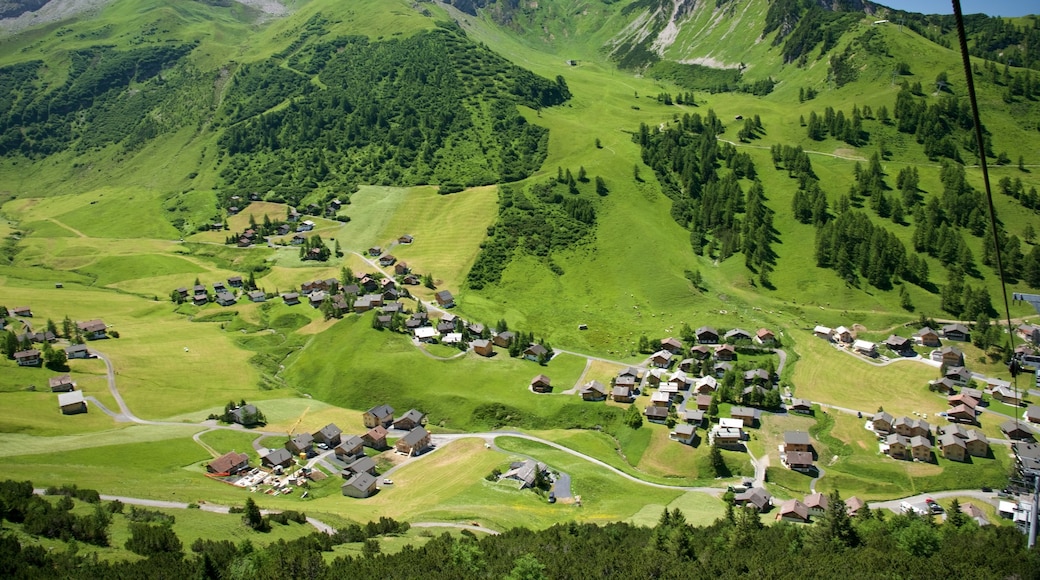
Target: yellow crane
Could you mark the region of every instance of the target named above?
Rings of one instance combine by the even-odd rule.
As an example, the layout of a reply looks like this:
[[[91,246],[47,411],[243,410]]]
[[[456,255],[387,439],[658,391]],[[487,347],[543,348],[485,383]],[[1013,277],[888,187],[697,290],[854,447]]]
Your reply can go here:
[[[287,435],[291,438],[295,430],[299,425],[309,410],[309,406],[307,406],[296,421],[293,424],[290,428]]]

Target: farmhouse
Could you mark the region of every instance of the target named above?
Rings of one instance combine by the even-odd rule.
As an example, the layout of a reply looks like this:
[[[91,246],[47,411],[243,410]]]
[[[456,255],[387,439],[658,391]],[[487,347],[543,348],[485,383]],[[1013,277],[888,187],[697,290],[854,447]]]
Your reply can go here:
[[[543,374],[539,374],[532,379],[530,383],[530,387],[534,392],[542,393],[551,392],[552,388],[550,378]]]
[[[453,296],[450,291],[446,290],[442,290],[435,294],[435,299],[439,306],[443,308],[451,308],[455,306],[455,301]]]
[[[666,368],[669,366],[671,359],[671,353],[665,349],[652,354],[649,361],[652,366],[659,368]]]
[[[970,338],[970,330],[963,324],[956,323],[954,324],[948,324],[943,327],[943,336],[949,340],[960,341],[968,341]]]
[[[286,448],[279,448],[270,451],[269,453],[261,457],[261,461],[262,465],[272,468],[277,467],[287,467],[293,462],[293,456]]]
[[[806,496],[804,502],[811,516],[823,516],[829,504],[829,498],[822,493],[816,492]]]
[[[833,332],[834,339],[838,342],[845,343],[850,343],[854,341],[854,337],[851,331],[847,328],[843,326],[838,326],[840,327],[835,328]]]
[[[312,437],[315,442],[323,444],[330,448],[332,448],[340,444],[341,440],[342,431],[338,426],[333,423],[328,424],[313,434]]]
[[[600,401],[606,399],[606,387],[598,381],[592,380],[584,385],[579,391],[579,393],[584,401]]]
[[[295,292],[290,292],[282,295],[282,299],[286,305],[295,305],[300,303],[299,294]]]
[[[14,357],[18,366],[41,366],[41,354],[39,350],[35,349],[30,349],[28,350],[14,352]]]
[[[1000,427],[1001,431],[1010,439],[1017,440],[1030,440],[1034,438],[1033,432],[1023,424],[1013,420],[1009,420],[1001,424]]]
[[[335,455],[342,460],[356,457],[364,453],[363,448],[364,442],[359,436],[353,435],[342,440],[340,444],[334,448]]]
[[[613,401],[623,403],[630,403],[634,400],[631,389],[629,387],[619,386],[615,386],[612,391],[611,397]]]
[[[504,473],[499,477],[499,481],[506,479],[511,479],[520,482],[520,489],[531,487],[535,485],[540,475],[544,474],[547,470],[547,466],[532,459],[525,460],[512,463],[509,470]]]
[[[365,446],[378,450],[387,449],[387,444],[386,440],[387,430],[381,425],[379,425],[366,432],[362,437]]]
[[[672,354],[678,354],[682,352],[682,344],[679,340],[672,337],[668,337],[660,341],[661,349],[667,351]]]
[[[812,402],[806,399],[798,399],[796,398],[791,400],[791,403],[787,407],[788,411],[797,413],[808,414],[813,414],[812,406]]]
[[[804,523],[809,523],[809,511],[806,505],[797,499],[791,499],[784,502],[780,507],[776,517],[777,521]]]
[[[784,449],[785,453],[798,452],[812,452],[812,445],[808,433],[803,431],[786,431],[784,434]]]
[[[925,326],[914,333],[913,338],[919,345],[930,347],[939,347],[941,344],[938,333],[929,327]]]
[[[503,331],[498,333],[494,336],[492,340],[495,345],[504,348],[508,348],[512,343],[515,337],[515,333],[508,331]]]
[[[693,386],[694,391],[699,394],[708,394],[714,392],[717,388],[718,382],[716,378],[710,375],[707,375],[696,380]]]
[[[702,326],[696,330],[695,335],[699,344],[715,344],[719,342],[719,332],[710,326]]]
[[[649,422],[663,423],[667,420],[669,411],[667,407],[652,405],[645,407],[644,414]]]
[[[940,362],[944,365],[953,366],[963,366],[963,353],[959,350],[950,346],[946,346],[935,350],[931,353],[932,360]]]
[[[873,430],[878,433],[884,434],[892,431],[895,420],[893,416],[883,411],[879,411],[873,416],[871,421]]]
[[[741,420],[744,427],[753,427],[755,423],[758,419],[760,414],[758,410],[753,408],[747,407],[735,406],[731,408],[730,414],[731,418]]]
[[[725,344],[717,347],[715,350],[714,356],[717,361],[734,361],[737,357],[735,347],[729,344]]]
[[[61,412],[66,415],[85,413],[87,412],[87,405],[82,391],[73,391],[58,394],[58,402]]]
[[[783,459],[788,468],[795,470],[810,470],[813,466],[813,456],[811,452],[797,451],[784,453]]]
[[[83,344],[76,344],[78,345],[73,345],[64,349],[68,359],[84,359],[90,356],[87,346]]]
[[[14,307],[10,310],[11,316],[24,317],[33,317],[33,314],[29,306],[22,306],[18,307]]]
[[[876,344],[869,341],[857,339],[853,344],[853,348],[856,352],[865,356],[874,357],[878,355]]]
[[[776,336],[772,331],[765,328],[761,328],[756,331],[754,341],[760,345],[769,346],[774,345],[776,341]]]
[[[249,457],[245,454],[232,451],[221,456],[215,459],[207,465],[207,472],[220,476],[232,475],[249,468]]]
[[[770,493],[762,488],[754,487],[743,492],[737,493],[734,498],[735,503],[742,506],[751,505],[755,507],[760,512],[768,510],[772,505],[772,497]]]
[[[882,343],[888,348],[898,353],[913,353],[913,345],[912,341],[904,337],[899,336],[892,334]]]
[[[833,331],[831,328],[824,326],[818,325],[814,327],[813,334],[818,338],[825,340],[829,342],[833,340]]]
[[[400,430],[411,430],[422,425],[426,415],[417,409],[411,409],[393,422],[394,428]]]
[[[294,436],[285,443],[285,448],[295,455],[304,456],[309,456],[313,455],[313,447],[314,437],[309,433],[301,433]]]
[[[367,473],[362,473],[354,475],[341,486],[341,491],[344,496],[352,497],[361,499],[369,497],[375,493],[377,488],[377,481],[376,477]]]
[[[98,319],[77,323],[78,328],[86,339],[91,340],[103,339],[107,337],[107,327],[103,321]]]
[[[963,439],[952,434],[944,434],[938,438],[937,445],[940,449],[944,458],[955,461],[964,461],[967,452],[967,448]]]
[[[388,405],[384,404],[370,409],[363,414],[363,423],[365,427],[372,428],[379,426],[389,426],[393,421],[394,409]]]
[[[690,424],[678,423],[674,428],[669,435],[670,438],[681,443],[691,445],[696,438],[696,429],[694,425]]]
[[[395,446],[397,452],[410,456],[419,455],[430,446],[431,436],[429,432],[424,428],[420,426],[411,430],[403,437],[398,440]]]
[[[537,362],[541,359],[548,355],[548,350],[542,344],[532,344],[524,350],[523,355],[526,359]]]

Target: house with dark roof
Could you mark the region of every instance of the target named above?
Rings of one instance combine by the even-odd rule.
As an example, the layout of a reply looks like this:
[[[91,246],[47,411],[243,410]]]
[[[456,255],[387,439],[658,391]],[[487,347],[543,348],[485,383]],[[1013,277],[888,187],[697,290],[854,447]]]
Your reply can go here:
[[[534,392],[542,393],[551,392],[552,388],[550,378],[543,374],[539,374],[532,379],[530,383],[530,387]]]
[[[235,297],[232,293],[224,291],[217,293],[216,297],[216,301],[219,305],[224,306],[229,306],[233,305],[237,302]]]
[[[76,385],[69,374],[65,374],[49,378],[48,382],[51,392],[68,392],[75,389]]]
[[[970,330],[965,325],[957,323],[943,325],[943,336],[949,340],[960,341],[964,342],[970,340]]]
[[[784,449],[785,453],[798,452],[812,452],[812,444],[808,432],[802,431],[785,431],[784,436]]]
[[[350,474],[367,473],[373,475],[377,475],[377,465],[374,460],[366,455],[362,455],[348,464],[346,468],[342,473],[345,478],[349,477]]]
[[[341,438],[341,442],[335,447],[334,452],[337,458],[342,461],[351,462],[352,459],[364,454],[364,441],[360,436],[352,435],[345,438]]]
[[[367,473],[361,473],[354,475],[341,486],[341,491],[344,496],[358,498],[365,498],[369,497],[375,493],[377,489],[377,478]]]
[[[651,405],[644,408],[644,414],[649,422],[663,423],[667,420],[669,411],[667,407]]]
[[[892,334],[883,342],[884,346],[895,352],[900,354],[913,352],[913,343],[910,339]]]
[[[615,386],[612,391],[611,397],[614,402],[627,403],[633,402],[634,398],[632,394],[632,390],[628,387],[622,386]]]
[[[26,317],[34,317],[30,306],[21,306],[19,307],[14,307],[10,310],[11,316]]]
[[[282,295],[282,299],[286,305],[295,305],[300,303],[299,294],[295,292],[290,292]]]
[[[422,412],[416,409],[411,409],[393,422],[394,428],[400,430],[411,430],[422,425],[426,415]]]
[[[313,439],[315,442],[323,444],[330,448],[332,448],[340,444],[341,440],[342,431],[338,426],[333,423],[330,423],[314,433],[313,434]]]
[[[89,321],[76,323],[78,328],[87,340],[94,340],[107,338],[107,326],[101,319],[95,319]]]
[[[514,462],[510,465],[510,469],[500,475],[498,480],[508,479],[520,482],[520,489],[534,486],[539,473],[545,474],[549,468],[543,463],[537,462],[531,458],[526,460]]]
[[[233,423],[239,424],[248,427],[258,424],[260,414],[256,406],[247,403],[246,405],[240,406],[230,412],[230,418]]]
[[[540,344],[531,344],[528,348],[523,351],[524,358],[537,362],[548,354],[548,350]]]
[[[397,453],[413,456],[422,454],[431,445],[431,435],[424,427],[418,426],[410,431],[396,442],[395,448]]]
[[[471,342],[470,345],[475,353],[481,356],[488,357],[492,356],[494,352],[491,341],[484,339],[476,339]]]
[[[603,384],[596,380],[592,380],[585,384],[579,391],[579,393],[583,400],[590,401],[600,401],[605,399],[607,394],[607,389]]]
[[[312,456],[314,453],[313,448],[314,438],[312,434],[306,432],[297,434],[285,443],[285,448],[293,454],[298,455]]]
[[[809,414],[813,414],[812,406],[812,402],[806,399],[793,398],[787,406],[788,411],[796,413]]]
[[[972,372],[963,366],[948,366],[943,377],[948,379],[960,386],[968,384],[972,379]]]
[[[253,290],[246,293],[251,302],[258,303],[266,301],[266,295],[264,291],[258,290]]]
[[[895,418],[891,415],[883,411],[879,411],[873,416],[871,421],[874,431],[881,434],[887,434],[893,430],[893,423],[895,422]]]
[[[751,334],[746,330],[739,328],[735,328],[726,332],[723,337],[724,341],[729,343],[750,342],[752,338]]]
[[[912,458],[918,461],[928,462],[932,462],[932,445],[928,438],[921,436],[914,436],[910,438],[910,446]]]
[[[267,454],[261,457],[261,461],[262,465],[272,468],[277,467],[287,467],[292,464],[294,457],[286,448],[278,448],[272,450]]]
[[[515,333],[508,331],[503,331],[495,334],[492,340],[495,345],[504,348],[508,348],[512,342],[515,338]]]
[[[736,406],[731,408],[730,417],[736,419],[740,419],[743,423],[745,427],[753,427],[755,423],[759,418],[760,412],[756,409],[748,407]]]
[[[799,523],[809,523],[809,511],[807,505],[796,499],[791,499],[785,501],[780,507],[776,515],[776,520],[779,521]]]
[[[59,393],[58,398],[58,403],[62,414],[69,415],[83,413],[87,413],[87,405],[82,391],[75,390],[70,392]]]
[[[967,454],[967,448],[964,440],[951,433],[940,436],[937,440],[937,445],[941,451],[943,457],[950,460],[957,461],[964,461]]]
[[[909,446],[909,442],[908,438],[897,433],[891,433],[885,438],[883,447],[884,453],[894,458],[901,459],[907,457],[907,451]]]
[[[29,350],[18,351],[14,353],[14,358],[18,366],[40,366],[42,363],[40,350],[34,349],[27,349]]]
[[[1010,420],[1001,424],[1000,427],[1001,431],[1010,439],[1021,441],[1034,439],[1034,434],[1032,430],[1027,427],[1025,423]]]
[[[674,440],[687,445],[691,445],[696,440],[696,428],[694,424],[688,423],[677,423],[671,431],[669,435],[670,439]]]
[[[207,472],[220,476],[232,475],[249,468],[249,459],[248,455],[231,451],[211,461],[207,466]]]
[[[702,326],[696,330],[695,335],[699,344],[715,344],[719,342],[719,334],[717,330],[709,326]]]
[[[931,355],[932,360],[936,361],[948,366],[963,366],[964,363],[963,354],[959,349],[949,346],[945,346],[933,351]]]
[[[393,422],[394,416],[394,409],[388,405],[384,404],[373,407],[363,414],[363,423],[365,427],[372,428],[379,426],[388,426]]]
[[[387,435],[387,431],[381,424],[371,429],[364,434],[362,436],[365,446],[378,450],[382,450],[387,448],[387,444],[386,439]]]
[[[672,354],[679,354],[682,350],[682,343],[677,339],[672,337],[668,337],[663,339],[660,341],[661,349],[669,352]]]
[[[379,265],[383,267],[387,267],[393,265],[396,261],[396,257],[390,254],[385,254],[380,257],[378,261]]]
[[[934,347],[939,347],[941,344],[938,333],[929,327],[923,327],[913,334],[914,341],[923,346]]]
[[[75,345],[72,345],[64,349],[67,359],[82,359],[89,358],[90,354],[87,346],[83,344],[79,344]]]
[[[455,306],[455,300],[451,292],[447,290],[443,290],[435,293],[435,299],[438,305],[443,308],[451,308]]]
[[[772,505],[772,497],[770,493],[762,488],[754,487],[742,492],[736,494],[733,501],[738,505],[744,506],[749,505],[754,506],[758,511],[763,512],[768,510]]]
[[[808,470],[813,468],[813,454],[809,452],[800,451],[786,452],[782,458],[787,467],[794,470]]]

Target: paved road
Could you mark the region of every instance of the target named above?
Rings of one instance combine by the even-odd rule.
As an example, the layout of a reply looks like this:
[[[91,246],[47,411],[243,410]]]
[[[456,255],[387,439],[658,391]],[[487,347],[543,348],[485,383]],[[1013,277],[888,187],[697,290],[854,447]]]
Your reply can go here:
[[[411,527],[426,528],[450,528],[463,529],[472,531],[485,533],[491,535],[499,535],[501,532],[479,525],[442,522],[418,522],[416,523],[410,523]]]
[[[971,490],[959,490],[928,493],[924,493],[898,499],[878,502],[869,502],[867,506],[871,509],[887,509],[899,513],[901,512],[900,504],[903,502],[916,503],[923,502],[928,498],[939,500],[940,499],[956,497],[969,497],[995,505],[998,503],[998,495],[994,492],[983,492],[977,489]]]
[[[569,474],[560,472],[558,477],[553,486],[553,490],[554,496],[558,499],[566,499],[572,497],[571,486],[571,479]]]
[[[817,476],[811,480],[809,485],[810,493],[816,493],[816,485],[819,480],[826,475],[825,470],[817,464],[814,465],[817,471]]]

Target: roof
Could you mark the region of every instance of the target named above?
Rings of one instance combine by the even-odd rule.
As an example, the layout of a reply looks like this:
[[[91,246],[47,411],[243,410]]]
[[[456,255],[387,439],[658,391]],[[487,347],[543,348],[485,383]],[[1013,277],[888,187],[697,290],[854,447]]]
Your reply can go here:
[[[298,449],[305,448],[313,444],[314,439],[311,433],[300,433],[292,437],[289,443]]]
[[[675,425],[673,431],[676,435],[681,436],[689,436],[693,434],[696,429],[694,425],[680,423]]]
[[[59,407],[64,407],[68,405],[72,405],[82,403],[85,401],[84,396],[82,391],[77,390],[66,393],[60,393],[58,396],[58,401]]]
[[[791,499],[784,502],[779,509],[777,516],[779,518],[786,516],[793,516],[805,520],[809,518],[808,508],[805,504],[795,499]]]
[[[342,430],[332,422],[319,430],[315,435],[319,434],[325,439],[332,439],[342,434]]]
[[[425,414],[413,408],[400,417],[395,421],[409,420],[417,424],[421,422],[425,415]]]
[[[762,488],[754,487],[743,492],[736,494],[735,499],[737,501],[745,501],[753,504],[761,509],[768,505],[772,497],[770,493]]]
[[[473,340],[470,344],[475,349],[484,349],[488,348],[491,344],[490,340],[482,339]]]
[[[292,454],[284,448],[278,448],[273,450],[266,455],[262,457],[263,460],[269,463],[277,465],[292,460]]]
[[[341,440],[341,442],[338,447],[346,450],[355,448],[363,445],[363,441],[358,435],[352,435]]]
[[[930,441],[926,438],[922,436],[915,436],[910,438],[910,445],[912,448],[925,447],[931,449],[932,445]]]
[[[937,438],[937,445],[940,447],[945,448],[949,446],[956,446],[962,448],[962,449],[967,447],[963,439],[952,433],[947,433]]]
[[[392,417],[394,413],[394,408],[386,404],[382,404],[374,407],[368,410],[367,413],[379,418],[386,417]]]
[[[367,472],[364,472],[356,474],[351,478],[345,482],[341,488],[346,487],[350,487],[367,492],[376,482],[376,478]]]
[[[812,402],[807,399],[803,399],[793,398],[790,403],[790,407],[798,407],[811,408]]]
[[[54,387],[63,385],[72,384],[73,382],[69,374],[66,374],[57,376],[48,379],[49,387],[53,388]]]
[[[708,326],[702,326],[696,330],[695,334],[698,336],[705,333],[711,334],[717,336],[718,334],[717,330],[712,327]]]
[[[644,411],[644,413],[647,417],[662,418],[666,418],[669,412],[667,408],[663,407],[651,406],[647,406]]]
[[[99,319],[96,319],[85,322],[77,323],[77,327],[82,330],[86,332],[98,332],[106,330],[107,327],[103,321]]]
[[[858,339],[853,342],[853,348],[857,350],[864,350],[871,351],[876,349],[876,345],[872,342],[864,340]]]
[[[811,445],[809,434],[803,431],[785,431],[784,436],[784,440],[785,444],[804,445]]]
[[[740,328],[735,328],[725,333],[724,337],[727,338],[744,337],[751,338],[750,332]]]
[[[208,464],[209,469],[216,473],[225,473],[230,472],[233,468],[242,464],[248,461],[249,457],[245,454],[232,451],[217,458]]]
[[[735,406],[731,408],[730,417],[746,417],[759,418],[759,411],[749,407]]]
[[[606,394],[606,388],[603,384],[596,380],[592,380],[584,385],[580,391],[582,394],[589,393],[593,393]]]
[[[424,428],[420,426],[413,429],[400,439],[398,443],[403,443],[408,446],[413,447],[429,435],[429,432]]]
[[[812,493],[806,496],[804,501],[805,505],[811,509],[815,508],[822,509],[826,509],[829,504],[829,498],[824,494],[818,492]]]
[[[385,438],[387,435],[387,430],[383,426],[379,425],[371,429],[365,433],[365,436],[375,440]]]
[[[948,334],[952,332],[955,333],[969,334],[970,332],[968,328],[964,325],[954,323],[956,324],[948,324],[943,327],[943,333]]]
[[[651,396],[651,402],[671,402],[671,395],[668,393],[660,391],[655,391]]]
[[[85,352],[89,349],[85,344],[78,344],[76,345],[72,345],[64,349],[66,353]]]
[[[846,507],[849,513],[853,513],[866,506],[865,502],[861,499],[855,496],[853,496],[845,500]]]
[[[831,328],[824,326],[818,325],[814,327],[814,334],[822,334],[829,335],[833,332]]]
[[[540,344],[532,344],[525,350],[525,354],[532,354],[537,356],[541,356],[547,354],[548,350],[544,346]]]
[[[448,302],[453,300],[453,296],[450,291],[446,290],[438,291],[435,296],[438,301],[444,302]]]
[[[631,396],[631,390],[629,387],[621,386],[615,386],[611,394],[615,397],[627,397]]]
[[[539,374],[532,379],[531,382],[532,385],[537,384],[545,384],[547,385],[551,383],[550,378],[543,374]]]
[[[789,465],[804,465],[813,463],[813,456],[811,452],[802,451],[786,452],[786,460]]]
[[[359,458],[347,466],[347,470],[354,473],[368,472],[377,468],[376,463],[372,458],[366,455]]]

